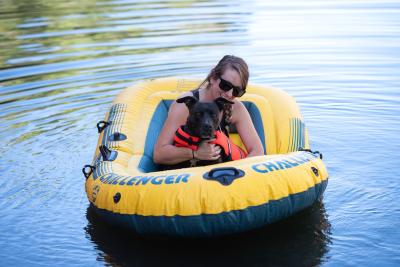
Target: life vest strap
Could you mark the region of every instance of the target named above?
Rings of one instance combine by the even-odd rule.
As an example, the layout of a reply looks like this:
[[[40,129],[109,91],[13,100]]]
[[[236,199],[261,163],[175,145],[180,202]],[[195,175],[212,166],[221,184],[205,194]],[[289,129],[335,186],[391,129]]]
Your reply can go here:
[[[221,131],[217,131],[216,134],[216,139],[210,143],[220,145],[223,150],[226,157],[230,160],[237,160],[242,159],[247,157],[247,153],[238,146],[232,142],[229,137],[228,137]]]
[[[233,143],[222,131],[215,131],[215,140],[209,143],[218,145],[222,148],[225,156],[229,160],[235,160],[242,159],[247,157],[247,153],[238,146]],[[200,142],[202,141],[201,138],[189,135],[188,133],[183,130],[183,125],[176,132],[174,138],[174,145],[178,147],[186,147],[191,149],[197,152]]]
[[[183,126],[179,128],[178,129],[175,134],[174,139],[174,145],[178,146],[179,147],[187,147],[193,150],[197,150],[199,145],[201,141],[199,137],[195,137],[190,135],[183,130]]]

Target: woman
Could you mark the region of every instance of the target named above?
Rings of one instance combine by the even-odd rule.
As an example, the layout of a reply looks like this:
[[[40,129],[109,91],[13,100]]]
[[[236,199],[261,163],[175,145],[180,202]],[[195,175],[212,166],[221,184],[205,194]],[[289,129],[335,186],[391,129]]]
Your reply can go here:
[[[198,89],[182,94],[179,98],[187,96],[193,96],[204,102],[211,102],[220,97],[222,97],[233,102],[233,105],[224,110],[221,129],[225,129],[225,125],[234,124],[248,153],[248,157],[255,156],[264,155],[263,146],[257,133],[247,110],[243,104],[237,98],[244,94],[248,82],[249,74],[248,67],[244,60],[238,57],[226,55],[219,62],[211,71],[207,77]],[[187,106],[183,103],[174,102],[171,106],[167,118],[154,149],[153,159],[155,163],[167,165],[175,164],[195,158],[201,160],[217,160],[220,156],[221,148],[217,145],[206,142],[202,142],[199,146],[197,151],[193,151],[189,148],[173,146],[173,141],[176,130],[181,126],[185,124],[189,113]]]

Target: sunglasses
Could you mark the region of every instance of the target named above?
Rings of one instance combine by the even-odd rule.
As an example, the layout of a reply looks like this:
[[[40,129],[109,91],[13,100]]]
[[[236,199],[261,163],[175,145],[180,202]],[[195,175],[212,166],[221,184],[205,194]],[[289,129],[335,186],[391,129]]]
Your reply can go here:
[[[224,80],[220,75],[219,77],[220,81],[219,85],[220,89],[226,92],[231,91],[229,90],[233,89],[232,95],[235,97],[240,97],[244,95],[246,91],[247,90],[243,89],[240,87],[232,85],[229,81]]]

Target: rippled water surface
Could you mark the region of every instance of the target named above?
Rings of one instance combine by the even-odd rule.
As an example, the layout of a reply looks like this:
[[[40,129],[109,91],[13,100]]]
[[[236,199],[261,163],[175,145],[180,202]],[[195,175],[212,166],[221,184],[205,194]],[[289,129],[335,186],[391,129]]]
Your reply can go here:
[[[400,266],[400,176],[399,143],[400,115],[400,2],[387,0],[333,1],[266,1],[262,0],[138,1],[82,0],[78,1],[0,0],[0,197],[0,266],[44,266],[143,265],[208,266],[212,265],[249,266]],[[93,215],[86,198],[81,167],[90,162],[97,141],[96,122],[102,119],[115,95],[131,83],[145,79],[170,76],[203,78],[223,54],[235,54],[247,60],[251,73],[251,82],[282,88],[295,97],[300,106],[309,130],[311,147],[322,152],[331,177],[323,201],[289,219],[254,232],[212,240],[154,240],[131,236],[105,225]]]

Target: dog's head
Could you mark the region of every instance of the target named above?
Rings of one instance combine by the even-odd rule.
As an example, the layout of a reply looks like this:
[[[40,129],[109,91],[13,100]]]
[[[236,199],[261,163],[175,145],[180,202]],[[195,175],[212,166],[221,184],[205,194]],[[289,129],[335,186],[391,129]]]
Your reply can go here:
[[[189,115],[187,121],[186,127],[189,134],[199,137],[203,139],[210,139],[214,137],[214,132],[217,130],[220,123],[220,118],[219,114],[223,109],[225,105],[231,105],[234,103],[221,97],[217,98],[214,102],[201,102],[197,100],[197,98],[191,96],[187,96],[176,100],[179,103],[185,103],[189,110]]]

